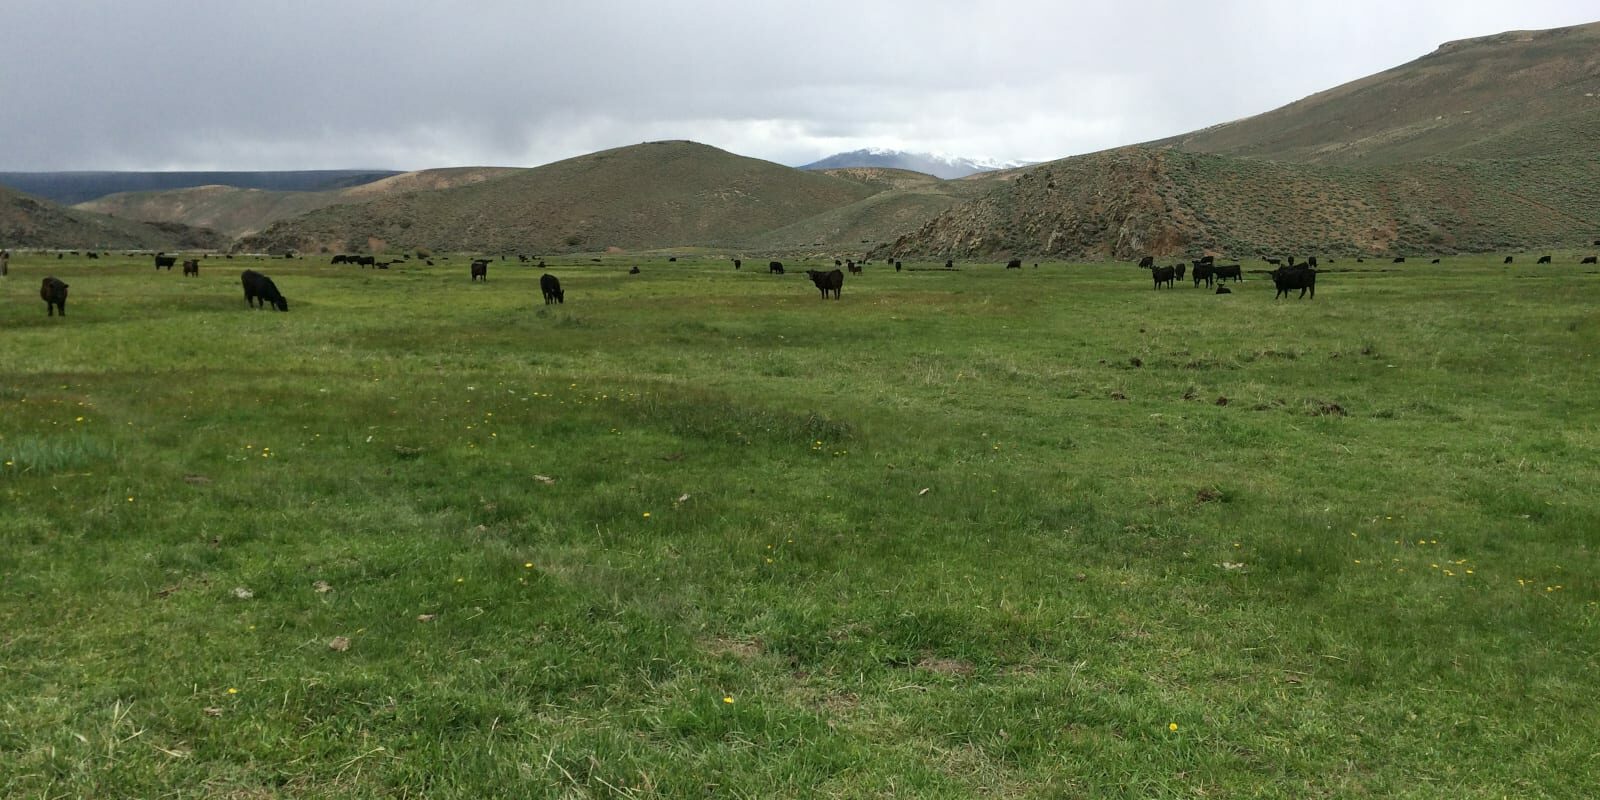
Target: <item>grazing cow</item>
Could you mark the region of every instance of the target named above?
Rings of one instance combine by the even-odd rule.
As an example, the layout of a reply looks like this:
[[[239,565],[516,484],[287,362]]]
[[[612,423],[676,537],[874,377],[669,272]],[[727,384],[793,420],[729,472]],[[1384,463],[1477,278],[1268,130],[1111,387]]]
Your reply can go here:
[[[1215,269],[1213,265],[1201,263],[1195,263],[1192,275],[1194,288],[1199,288],[1203,282],[1208,288],[1213,286],[1215,282]]]
[[[841,262],[841,260],[836,258],[835,260],[834,258],[834,264],[836,268],[843,266]]]
[[[1506,256],[1502,264],[1509,265],[1513,264],[1514,257],[1510,256]]]
[[[1315,295],[1315,280],[1317,271],[1307,265],[1296,267],[1281,267],[1270,272],[1273,281],[1277,289],[1275,299],[1287,296],[1290,291],[1297,289],[1301,290],[1300,299],[1305,298],[1308,290],[1313,300]]]
[[[1441,263],[1441,259],[1435,258],[1429,263],[1434,264],[1439,264]]]
[[[784,274],[784,265],[779,261],[771,261],[769,264],[769,274],[777,274],[781,275]]]
[[[668,261],[671,262],[676,262],[678,258],[674,257],[669,257]]]
[[[343,254],[333,255],[329,264],[336,265],[349,263],[350,259],[350,256]]]
[[[902,262],[898,260],[894,261],[894,265],[896,272],[900,272],[902,269]]]
[[[253,270],[246,270],[241,273],[242,285],[247,302],[252,308],[263,309],[269,304],[281,312],[288,312],[287,302],[270,278]]]
[[[1237,282],[1242,281],[1242,267],[1238,264],[1231,265],[1214,265],[1213,268],[1214,275],[1219,282],[1230,278]]]
[[[945,269],[954,269],[953,259],[947,259],[944,266]]]
[[[733,264],[736,271],[741,269],[742,265],[742,259],[733,259]]]
[[[862,266],[857,264],[853,261],[847,261],[847,270],[852,274],[862,274],[863,270]]]
[[[1180,262],[1173,267],[1176,280],[1184,280],[1187,268],[1187,265]],[[1037,263],[1034,267],[1037,268]]]
[[[806,270],[807,274],[812,280],[821,293],[822,299],[826,299],[831,290],[835,300],[839,298],[845,274],[838,268],[827,272],[816,270]]]
[[[1164,284],[1169,288],[1173,288],[1175,277],[1175,267],[1167,266],[1162,267],[1152,267],[1151,270],[1153,282],[1153,289],[1158,290]]]
[[[61,316],[65,317],[65,304],[68,292],[68,284],[52,276],[43,279],[40,293],[41,297],[47,304],[47,316],[54,316],[57,309],[59,308]]]
[[[1364,263],[1364,258],[1359,257],[1356,259],[1357,263]]]
[[[1022,269],[1022,260],[1014,258],[1007,262],[1006,269]]]
[[[190,260],[185,260],[182,265],[182,274],[185,276],[198,276],[199,272],[199,259],[192,259]]]
[[[559,303],[564,305],[564,292],[558,279],[554,276],[547,273],[541,275],[540,284],[545,304]]]
[[[1401,263],[1405,263],[1406,261],[1405,257],[1397,257],[1393,259],[1392,263],[1400,264]]]
[[[1233,291],[1224,285],[1216,287],[1215,294],[1221,295],[1226,294],[1231,294]]]
[[[86,254],[88,259],[99,259],[99,253],[91,251]]]
[[[527,263],[529,260],[527,256],[523,254],[518,254],[518,258],[520,263]]]
[[[366,256],[358,256],[352,257],[352,261],[362,267],[372,267],[376,268],[376,260],[374,256],[368,255]]]
[[[1313,256],[1307,259],[1306,265],[1314,269],[1318,267],[1318,262],[1317,257]]]
[[[641,270],[638,266],[634,266],[629,270],[629,274],[635,274],[633,275],[641,274]]]
[[[1552,264],[1552,257],[1547,255],[1539,258],[1536,263],[1537,265]]]
[[[159,253],[154,256],[155,269],[159,270],[164,268],[170,271],[172,267],[176,265],[177,259],[175,256],[169,256]]]
[[[1583,258],[1580,263],[1588,265],[1597,264],[1597,256],[1589,256]]]
[[[1148,255],[1141,258],[1137,265],[1141,268],[1149,269],[1154,267],[1154,257]]]
[[[1281,260],[1277,258],[1265,258],[1264,261],[1268,264],[1276,267],[1282,264]],[[1291,263],[1292,265],[1292,258]]]
[[[4,250],[0,250],[0,277],[3,277],[7,275],[9,271],[9,265],[10,255],[9,251]]]
[[[485,260],[476,260],[471,263],[469,268],[470,276],[470,282],[482,281],[486,283],[488,262]]]

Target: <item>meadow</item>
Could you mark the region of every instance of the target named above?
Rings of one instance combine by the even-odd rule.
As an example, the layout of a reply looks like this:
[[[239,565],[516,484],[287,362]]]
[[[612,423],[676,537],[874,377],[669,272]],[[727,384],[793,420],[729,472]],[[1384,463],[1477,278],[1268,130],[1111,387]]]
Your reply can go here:
[[[0,797],[745,797],[750,798],[1579,797],[1600,795],[1600,582],[1600,277],[1565,253],[1550,267],[1480,257],[1401,265],[1341,259],[1320,277],[1316,300],[1279,300],[1259,273],[1223,297],[1187,286],[1160,292],[1131,264],[1049,264],[847,276],[841,301],[822,301],[805,276],[734,270],[717,254],[550,259],[568,302],[543,306],[534,267],[496,261],[485,284],[468,283],[466,258],[380,272],[306,261],[206,259],[198,279],[149,269],[148,259],[17,256],[0,294]],[[289,314],[246,309],[237,273],[247,265],[268,273],[290,301]],[[47,318],[37,289],[47,273],[71,284],[67,318]]]

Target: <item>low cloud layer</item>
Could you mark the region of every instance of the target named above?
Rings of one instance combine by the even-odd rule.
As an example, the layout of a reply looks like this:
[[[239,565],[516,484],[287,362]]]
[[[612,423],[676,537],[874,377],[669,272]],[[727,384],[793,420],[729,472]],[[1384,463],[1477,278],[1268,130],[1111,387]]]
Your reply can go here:
[[[1480,8],[1448,1],[1305,3],[1241,0],[1200,3],[1135,0],[1092,10],[1054,2],[818,2],[772,10],[759,3],[700,0],[671,4],[620,1],[552,4],[492,0],[406,4],[375,0],[302,0],[249,4],[186,0],[117,4],[86,0],[9,0],[0,89],[0,170],[418,168],[470,165],[535,165],[596,150],[658,139],[692,139],[746,155],[797,165],[835,152],[875,146],[1004,159],[1044,160],[1165,136],[1268,110],[1300,97],[1422,56],[1444,41],[1499,32],[1585,23],[1600,17],[1592,2],[1538,0]]]

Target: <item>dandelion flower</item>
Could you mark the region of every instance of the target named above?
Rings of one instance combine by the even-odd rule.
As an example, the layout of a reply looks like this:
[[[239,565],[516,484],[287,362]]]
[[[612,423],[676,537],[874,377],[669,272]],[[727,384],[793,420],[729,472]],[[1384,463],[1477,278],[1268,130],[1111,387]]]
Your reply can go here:
[[[1179,728],[1178,724],[1175,722],[1171,722],[1168,726],[1169,732],[1177,732]]]
[[[724,696],[723,701],[726,704],[730,704],[734,703],[734,698],[731,696]]]
[[[525,562],[523,566],[526,568],[530,569],[534,566],[533,562]]]
[[[238,693],[238,689],[230,686],[227,690],[227,694],[233,695]]]
[[[652,513],[648,512],[643,512],[643,515],[642,513],[643,518],[650,518]]]

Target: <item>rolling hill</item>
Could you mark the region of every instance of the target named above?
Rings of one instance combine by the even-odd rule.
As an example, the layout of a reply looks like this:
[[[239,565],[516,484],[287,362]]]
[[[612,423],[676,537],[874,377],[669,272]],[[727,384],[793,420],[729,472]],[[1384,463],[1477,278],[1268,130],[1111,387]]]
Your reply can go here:
[[[1028,162],[1015,161],[1007,162],[930,153],[921,153],[879,148],[870,148],[835,154],[800,167],[800,169],[824,171],[843,168],[887,168],[924,173],[943,179],[956,179],[979,173],[1025,166]]]
[[[356,186],[398,174],[392,170],[304,170],[300,171],[229,171],[195,172],[81,171],[59,172],[0,172],[0,184],[28,194],[62,204],[77,204],[115,193],[160,191],[217,185],[260,190],[319,192]]]
[[[274,225],[240,243],[246,249],[342,250],[428,247],[453,250],[542,252],[746,243],[761,234],[867,198],[880,190],[861,181],[804,171],[733,154],[693,142],[671,141],[642,144],[594,153],[462,187],[384,197],[358,204],[330,206]]]
[[[1509,33],[1448,43],[1429,56],[1261,115],[1148,144],[1066,159],[986,178],[987,192],[968,203],[952,207],[883,250],[898,255],[960,256],[1030,254],[1064,258],[1113,258],[1207,252],[1238,256],[1275,253],[1444,253],[1587,245],[1600,236],[1600,56],[1600,23],[1545,31]]]
[[[0,186],[0,247],[82,248],[211,249],[224,246],[226,239],[213,231],[175,224],[152,224],[122,219],[66,207]]]
[[[1386,167],[1353,169],[1235,158],[1148,147],[1131,147],[1048,163],[1032,170],[965,204],[951,208],[884,249],[890,256],[989,256],[1023,254],[1071,259],[1096,259],[1207,253],[1236,257],[1278,254],[1413,254],[1496,251],[1551,245],[1585,246],[1600,230],[1600,155],[1581,159],[1565,156],[1489,161],[1428,161]]]
[[[396,174],[351,187],[318,191],[278,191],[215,185],[157,191],[114,194],[76,205],[79,209],[147,222],[175,223],[212,229],[234,238],[258,232],[274,222],[294,217],[332,205],[361,202],[391,194],[442,189],[476,183],[516,172],[515,168],[471,167],[428,170]]]
[[[1190,151],[1300,163],[1363,165],[1401,163],[1429,158],[1474,159],[1593,153],[1600,124],[1600,23],[1540,31],[1517,31],[1447,43],[1420,59],[1311,96],[1271,112],[1151,143]]]

